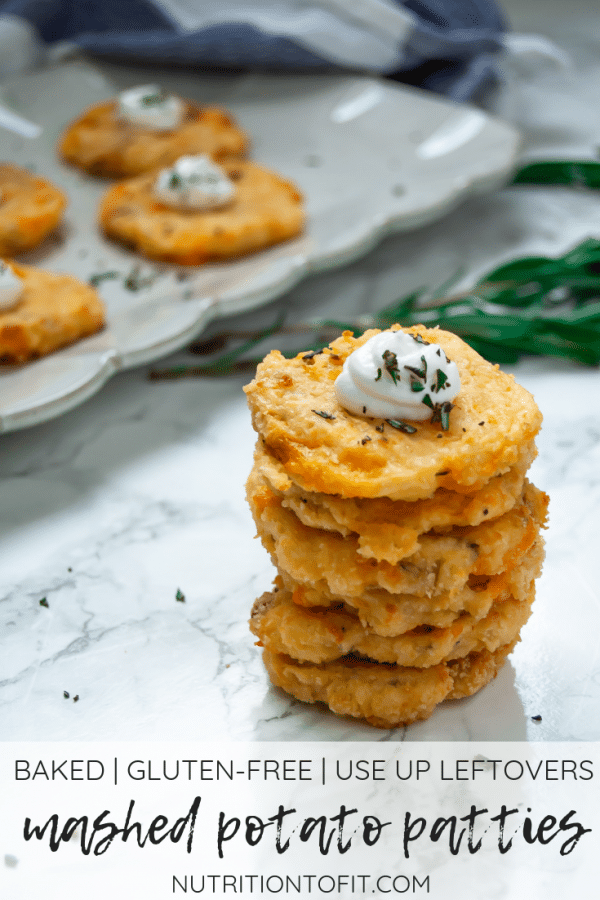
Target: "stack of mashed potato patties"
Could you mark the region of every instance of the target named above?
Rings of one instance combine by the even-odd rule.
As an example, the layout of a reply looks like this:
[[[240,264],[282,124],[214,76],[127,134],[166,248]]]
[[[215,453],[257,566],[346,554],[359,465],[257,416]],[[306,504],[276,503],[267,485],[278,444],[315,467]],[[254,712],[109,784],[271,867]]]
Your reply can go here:
[[[308,352],[288,361],[276,350],[266,357],[246,391],[258,440],[253,468],[248,483],[248,498],[260,537],[279,572],[273,589],[255,601],[250,626],[264,648],[264,661],[273,683],[302,701],[326,703],[334,712],[362,718],[379,727],[392,727],[427,718],[440,701],[470,696],[493,679],[516,643],[531,610],[543,558],[541,530],[545,523],[548,498],[524,477],[536,453],[534,442],[542,417],[531,395],[453,334],[420,326],[404,330],[396,326],[386,332],[371,331],[356,339],[348,332],[318,353]]]

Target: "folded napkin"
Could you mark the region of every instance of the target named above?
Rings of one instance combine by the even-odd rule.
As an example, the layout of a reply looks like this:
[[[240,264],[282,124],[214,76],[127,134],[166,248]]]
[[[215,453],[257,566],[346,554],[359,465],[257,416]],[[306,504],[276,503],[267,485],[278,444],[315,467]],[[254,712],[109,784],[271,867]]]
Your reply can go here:
[[[0,77],[36,64],[50,47],[68,42],[92,55],[179,64],[201,68],[229,68],[265,71],[349,70],[391,75],[397,79],[426,87],[460,100],[469,98],[493,78],[495,58],[502,48],[503,20],[492,0],[293,0],[271,0],[89,0],[0,0]]]

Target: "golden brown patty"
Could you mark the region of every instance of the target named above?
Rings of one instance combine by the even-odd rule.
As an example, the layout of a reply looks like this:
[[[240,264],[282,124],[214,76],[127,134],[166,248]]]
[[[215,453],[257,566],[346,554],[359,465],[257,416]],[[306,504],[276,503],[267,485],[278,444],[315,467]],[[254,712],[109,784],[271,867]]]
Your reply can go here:
[[[108,101],[90,108],[66,129],[59,144],[59,152],[65,160],[91,174],[118,178],[129,177],[169,165],[181,156],[191,154],[205,154],[218,161],[232,157],[244,156],[248,148],[248,137],[224,110],[214,107],[203,107],[188,100],[184,122],[172,131],[159,131],[134,124],[118,118],[116,101]]]
[[[37,246],[60,223],[67,200],[60,190],[48,181],[12,164],[0,164],[0,256],[11,256]]]
[[[371,588],[381,588],[391,593],[402,593],[430,597],[462,590],[472,576],[491,576],[512,568],[535,542],[546,517],[548,497],[527,481],[519,503],[502,516],[476,526],[463,528],[455,527],[444,534],[428,533],[419,537],[417,550],[397,564],[366,558],[360,554],[357,537],[304,526],[295,514],[281,505],[281,500],[267,488],[258,473],[252,473],[248,482],[248,498],[259,536],[274,559],[275,564],[298,582],[315,586],[323,580],[334,595],[346,598],[358,597]]]
[[[523,557],[522,561],[511,569],[493,576],[473,576],[461,591],[443,592],[432,597],[421,597],[409,594],[393,594],[381,589],[371,589],[356,597],[344,597],[332,594],[323,580],[315,586],[297,583],[283,570],[279,570],[281,585],[292,594],[294,603],[305,608],[324,608],[346,605],[356,612],[363,626],[376,634],[386,637],[394,637],[421,626],[445,628],[451,626],[461,615],[468,614],[476,620],[486,616],[494,603],[513,598],[519,601],[525,600],[531,592],[533,581],[540,573],[544,557],[543,540],[539,536],[534,545]]]
[[[439,488],[471,494],[485,486],[494,476],[508,471],[533,452],[532,443],[541,423],[541,415],[530,394],[496,366],[490,364],[456,336],[441,330],[417,326],[404,330],[439,344],[460,371],[461,389],[454,402],[448,431],[442,432],[436,423],[418,423],[415,434],[405,434],[377,419],[365,419],[346,411],[336,400],[334,384],[348,355],[378,331],[369,331],[357,339],[347,332],[322,353],[307,359],[304,353],[289,361],[277,351],[272,351],[258,367],[255,379],[245,388],[254,426],[269,453],[280,461],[286,473],[299,485],[311,491],[339,495],[344,498],[377,497],[411,501],[432,497]]]
[[[224,208],[204,211],[181,211],[170,208],[157,200],[152,190],[157,174],[144,175],[111,187],[103,198],[99,212],[100,223],[107,234],[149,257],[179,264],[194,265],[214,260],[241,256],[297,236],[304,226],[304,213],[301,194],[293,184],[267,169],[245,160],[221,164],[225,174],[235,183],[236,195],[233,201]]]
[[[470,654],[463,659],[421,669],[375,663],[349,657],[339,661],[320,665],[296,662],[287,656],[266,650],[262,656],[272,682],[296,698],[305,702],[325,702],[334,713],[365,719],[376,727],[391,728],[428,718],[437,704],[446,699],[458,699],[474,693],[493,679],[513,648],[515,643],[498,648],[495,652],[484,651]]]
[[[317,663],[331,662],[348,654],[366,657],[374,661],[421,668],[436,665],[444,660],[463,658],[472,652],[493,651],[514,640],[529,617],[535,594],[533,587],[527,600],[519,601],[512,598],[493,603],[489,613],[479,620],[465,613],[444,629],[421,626],[398,637],[382,637],[363,627],[358,618],[347,608],[303,608],[294,603],[289,592],[282,590],[266,593],[254,604],[250,624],[251,630],[259,639],[261,645],[274,652],[287,655],[296,660]]]
[[[12,264],[12,269],[24,282],[23,293],[16,306],[0,313],[0,362],[21,363],[44,355],[100,330],[104,324],[104,307],[95,290],[71,276],[50,273],[27,266]]]
[[[305,526],[339,532],[344,537],[354,532],[358,540],[358,553],[362,556],[394,563],[418,550],[418,536],[431,530],[441,531],[451,526],[472,526],[494,519],[511,509],[522,494],[525,472],[532,460],[526,459],[506,473],[493,478],[476,494],[462,494],[441,488],[429,499],[414,502],[394,501],[387,498],[354,499],[306,491],[294,483],[287,475],[282,465],[268,453],[259,442],[256,449],[252,476],[257,485],[262,481],[281,501],[282,506],[291,510]]]

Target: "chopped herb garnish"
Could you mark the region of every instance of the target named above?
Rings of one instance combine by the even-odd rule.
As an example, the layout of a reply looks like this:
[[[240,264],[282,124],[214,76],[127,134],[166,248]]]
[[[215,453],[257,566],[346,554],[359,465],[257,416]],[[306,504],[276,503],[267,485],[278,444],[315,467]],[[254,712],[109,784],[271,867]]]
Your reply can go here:
[[[428,345],[431,343],[427,341],[419,334],[411,334],[411,336],[415,342],[416,342],[423,345]]]
[[[361,440],[361,444],[364,445],[368,442],[369,442],[373,439],[369,436],[366,436]]]
[[[79,700],[79,696],[78,694],[73,697],[73,702],[78,702]]]
[[[147,106],[153,106],[165,102],[166,96],[162,90],[157,92],[145,95],[140,98],[140,105]]]
[[[335,418],[336,417],[331,414],[326,412],[313,409],[312,412],[325,419],[330,420],[334,420]]]
[[[437,477],[438,476],[444,476],[449,474],[450,470],[446,469],[447,470],[440,471],[435,473]]]
[[[487,508],[483,510],[483,515],[488,515],[489,512]]]
[[[441,405],[440,417],[441,427],[443,431],[449,431],[450,413],[453,408],[453,404],[449,402],[446,402]]]
[[[410,425],[402,420],[390,419],[386,419],[386,422],[392,427],[404,433],[408,434],[412,434],[417,431],[416,427]]]
[[[382,376],[382,370],[383,369],[379,368],[377,370],[377,375],[375,379],[376,382],[380,380]]]
[[[70,696],[69,692],[65,690],[64,692],[63,690],[63,696],[65,699],[69,699],[70,697]]]
[[[39,605],[46,608],[49,608],[49,605],[46,597],[40,598]]]
[[[110,270],[106,272],[94,274],[88,280],[89,284],[94,287],[97,287],[102,281],[119,277],[119,272]]]
[[[409,366],[404,366],[408,371],[415,375],[420,379],[425,380],[427,377],[427,363],[425,357],[421,355],[422,368],[420,368]]]
[[[420,381],[414,380],[414,378],[411,382],[410,387],[412,392],[420,392],[424,390],[425,388],[424,384]]]
[[[426,394],[422,401],[426,405],[434,412],[431,418],[432,423],[440,422],[443,431],[447,431],[449,428],[449,421],[450,413],[453,407],[452,403],[448,401],[441,404],[435,403],[432,401],[430,395]]]
[[[478,423],[479,426],[483,426],[485,423],[485,421],[482,421]]]
[[[140,266],[136,265],[126,277],[123,282],[125,289],[132,291],[137,291],[144,287],[150,286],[155,281],[158,276],[158,273],[151,274],[146,276],[141,276]]]
[[[398,368],[397,355],[388,349],[382,355],[384,362],[385,368],[392,379],[395,385],[400,378],[400,374]]]
[[[440,369],[436,369],[436,380],[435,385],[432,385],[432,391],[438,392],[446,387],[450,387],[447,377],[446,373]]]
[[[171,189],[177,190],[182,187],[183,181],[180,175],[173,171],[169,177],[168,183],[168,187]]]
[[[363,416],[364,415],[366,414],[366,410],[367,410],[366,406],[363,406],[362,409]]]
[[[178,587],[175,597],[176,601],[181,602],[185,602],[185,596],[179,588]]]
[[[308,360],[308,361],[312,360],[315,356],[324,353],[323,349],[319,349],[321,350],[316,350],[310,351],[304,354],[302,357],[303,360]]]
[[[538,722],[542,721],[542,716],[540,715],[535,715],[531,717],[532,720]]]
[[[382,424],[375,426],[375,430],[378,432],[383,433],[384,431],[384,423],[380,423]]]

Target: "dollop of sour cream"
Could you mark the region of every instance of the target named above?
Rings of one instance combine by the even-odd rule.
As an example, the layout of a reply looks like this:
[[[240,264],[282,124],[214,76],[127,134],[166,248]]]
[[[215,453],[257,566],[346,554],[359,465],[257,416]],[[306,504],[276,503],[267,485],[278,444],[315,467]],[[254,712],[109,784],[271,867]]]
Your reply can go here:
[[[180,125],[185,113],[185,103],[178,97],[171,94],[165,94],[158,85],[150,84],[128,89],[117,96],[118,117],[127,122],[158,131],[172,130]]]
[[[10,265],[0,260],[0,311],[5,311],[14,307],[18,302],[21,296],[23,289],[23,281],[14,271]]]
[[[185,210],[210,210],[220,208],[230,203],[235,195],[235,186],[222,170],[204,155],[181,157],[173,166],[160,172],[154,186],[154,192],[158,199],[166,205]]]
[[[359,416],[389,419],[406,419],[414,421],[424,421],[432,417],[435,411],[455,398],[460,389],[460,378],[456,364],[448,360],[443,349],[438,344],[426,342],[421,336],[398,331],[384,331],[371,338],[349,355],[344,364],[342,372],[335,382],[335,391],[339,403],[349,411]]]

